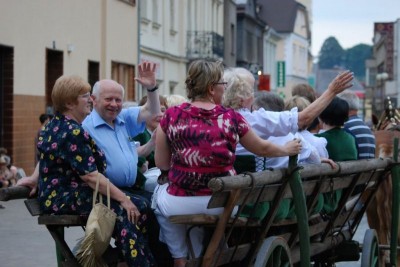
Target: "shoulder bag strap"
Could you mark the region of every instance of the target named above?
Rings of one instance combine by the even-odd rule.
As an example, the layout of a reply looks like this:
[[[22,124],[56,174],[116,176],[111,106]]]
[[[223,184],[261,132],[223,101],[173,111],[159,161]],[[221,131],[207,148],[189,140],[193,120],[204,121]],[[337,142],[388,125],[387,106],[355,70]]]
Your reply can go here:
[[[109,209],[111,209],[110,206],[110,184],[109,179],[105,179],[107,180],[107,205]]]
[[[93,201],[92,205],[95,206],[98,193],[100,179],[100,175],[98,174],[97,176],[96,185],[95,189],[93,193]],[[102,202],[102,196],[100,193],[99,201]]]

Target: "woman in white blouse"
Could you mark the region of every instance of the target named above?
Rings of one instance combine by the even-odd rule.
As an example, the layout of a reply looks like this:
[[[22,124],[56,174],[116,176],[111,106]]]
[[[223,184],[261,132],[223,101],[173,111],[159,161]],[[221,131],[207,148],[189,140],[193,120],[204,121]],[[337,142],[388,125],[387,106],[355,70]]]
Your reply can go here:
[[[339,74],[329,85],[327,90],[315,101],[302,111],[298,112],[297,108],[294,108],[289,111],[277,112],[267,111],[262,108],[257,110],[251,111],[254,98],[254,76],[247,70],[243,68],[231,68],[224,71],[224,79],[227,85],[224,95],[223,105],[239,111],[245,118],[254,131],[263,139],[267,139],[271,136],[282,136],[290,133],[294,134],[300,130],[304,129],[319,115],[338,93],[352,86],[353,73],[346,71]],[[238,173],[245,171],[256,171],[255,166],[255,162],[251,163],[251,159],[247,158],[240,165],[240,161],[237,157],[238,164],[235,165],[235,168]],[[250,153],[239,144],[236,150],[236,156],[249,155]]]

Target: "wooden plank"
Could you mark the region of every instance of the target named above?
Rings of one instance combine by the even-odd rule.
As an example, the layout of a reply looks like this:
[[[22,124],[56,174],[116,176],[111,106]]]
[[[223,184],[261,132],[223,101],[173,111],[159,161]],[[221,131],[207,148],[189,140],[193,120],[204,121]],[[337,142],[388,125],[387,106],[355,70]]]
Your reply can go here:
[[[25,205],[32,216],[37,216],[42,214],[39,203],[38,199],[34,198],[36,199],[27,199],[24,201]]]
[[[215,255],[218,250],[218,247],[223,237],[226,227],[226,225],[230,218],[233,210],[237,201],[236,199],[240,194],[240,189],[235,189],[237,190],[232,190],[231,195],[227,204],[221,217],[218,221],[216,228],[213,234],[206,250],[202,264],[202,267],[207,267],[212,266],[215,261]]]
[[[38,219],[38,224],[43,225],[47,225],[66,226],[85,226],[87,221],[88,216],[74,215],[40,215]]]
[[[393,160],[389,158],[382,159],[380,158],[374,158],[376,159],[355,160],[351,161],[337,162],[340,168],[332,169],[326,164],[312,164],[304,165],[303,169],[300,170],[301,177],[304,179],[311,177],[325,175],[333,175],[339,173],[342,175],[352,174],[362,172],[367,172],[372,170],[381,169],[386,169],[389,165],[394,164]]]
[[[240,174],[241,175],[220,177],[211,179],[208,184],[208,187],[215,192],[226,190],[230,190],[242,188],[246,188],[252,186],[252,179],[250,175]],[[283,177],[285,177],[287,170],[285,169],[278,169],[272,171],[268,170],[260,172],[252,173],[255,178],[254,182],[255,182],[254,186],[266,184],[272,184],[281,182]]]
[[[0,201],[6,201],[14,199],[24,199],[29,197],[30,190],[28,187],[22,186],[14,186],[12,187],[4,188],[0,188]]]
[[[244,259],[247,255],[250,250],[251,246],[251,244],[242,244],[244,245],[240,245],[236,248],[234,247],[230,247],[222,251],[219,257],[218,261],[217,266],[225,265],[229,266],[229,263],[236,262],[238,262]],[[189,259],[186,264],[186,267],[196,267],[200,266],[203,259],[203,257],[198,257],[200,258],[193,259]],[[233,252],[234,254],[232,259],[232,256]]]
[[[389,165],[394,164],[393,160],[389,158],[383,159],[369,159],[352,161],[338,162],[339,168],[332,169],[330,165],[326,163],[316,164],[308,164],[301,167],[300,174],[303,180],[312,177],[327,176],[327,175],[331,176],[339,173],[342,175],[353,174],[361,172],[366,172],[378,169],[386,169]],[[210,189],[216,192],[227,190],[246,188],[252,186],[253,181],[250,175],[242,174],[241,175],[220,177],[211,179],[208,185]],[[283,177],[288,176],[287,168],[282,168],[271,171],[269,170],[253,173],[254,178],[254,186],[269,184],[280,183]]]
[[[243,188],[240,196],[237,200],[237,205],[242,205],[248,203],[255,203],[261,191],[261,190],[265,191],[259,199],[260,202],[267,201],[272,201],[275,197],[277,192],[281,186],[279,182],[278,184],[271,184],[264,188],[261,186],[257,186],[254,188]],[[208,204],[208,208],[217,208],[225,206],[228,200],[230,191],[223,191],[221,192],[217,192],[213,194]],[[332,178],[333,184],[333,190],[346,188],[350,185],[351,181],[355,174],[341,176]],[[313,177],[313,179],[305,180],[303,182],[303,190],[306,196],[312,195],[314,188],[319,181],[319,177]],[[331,192],[332,188],[330,183],[331,179],[324,176],[319,193]],[[371,170],[360,175],[357,181],[357,185],[367,184],[371,176]],[[380,177],[384,172],[383,168],[382,170],[375,172],[371,180],[374,181]],[[292,192],[288,189],[284,192],[283,199],[292,198]],[[246,203],[243,202],[247,199]]]
[[[311,243],[310,246],[311,255],[312,257],[317,255],[332,248],[340,245],[343,241],[347,240],[351,240],[351,233],[348,231],[343,231],[342,234],[327,238],[324,242],[319,242]],[[293,263],[296,263],[300,261],[300,250],[298,246],[297,246],[292,249],[291,250],[291,258]]]
[[[57,247],[60,251],[65,260],[65,262],[63,262],[64,266],[75,267],[79,267],[80,265],[75,257],[71,251],[68,245],[61,234],[60,233],[59,228],[60,230],[60,226],[48,225],[46,226],[56,243]],[[62,225],[61,228],[63,228]]]

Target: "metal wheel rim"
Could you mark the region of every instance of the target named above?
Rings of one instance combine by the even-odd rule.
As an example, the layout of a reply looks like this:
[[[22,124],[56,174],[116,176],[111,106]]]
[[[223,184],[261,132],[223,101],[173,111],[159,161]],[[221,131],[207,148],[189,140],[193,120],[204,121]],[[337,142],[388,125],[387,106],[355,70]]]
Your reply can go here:
[[[368,229],[365,234],[363,242],[361,265],[363,267],[378,267],[380,266],[379,261],[379,245],[377,235],[375,230],[373,229]]]
[[[278,237],[270,237],[265,239],[257,254],[256,260],[254,266],[257,267],[292,267],[292,264],[290,256],[290,250],[284,238]]]

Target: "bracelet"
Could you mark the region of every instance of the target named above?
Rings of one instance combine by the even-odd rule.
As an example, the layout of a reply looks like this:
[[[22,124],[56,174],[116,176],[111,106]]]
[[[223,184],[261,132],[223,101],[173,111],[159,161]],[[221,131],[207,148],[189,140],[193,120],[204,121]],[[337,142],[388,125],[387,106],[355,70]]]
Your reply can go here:
[[[155,87],[151,89],[147,89],[148,92],[153,92],[157,90],[158,88],[157,84]]]

